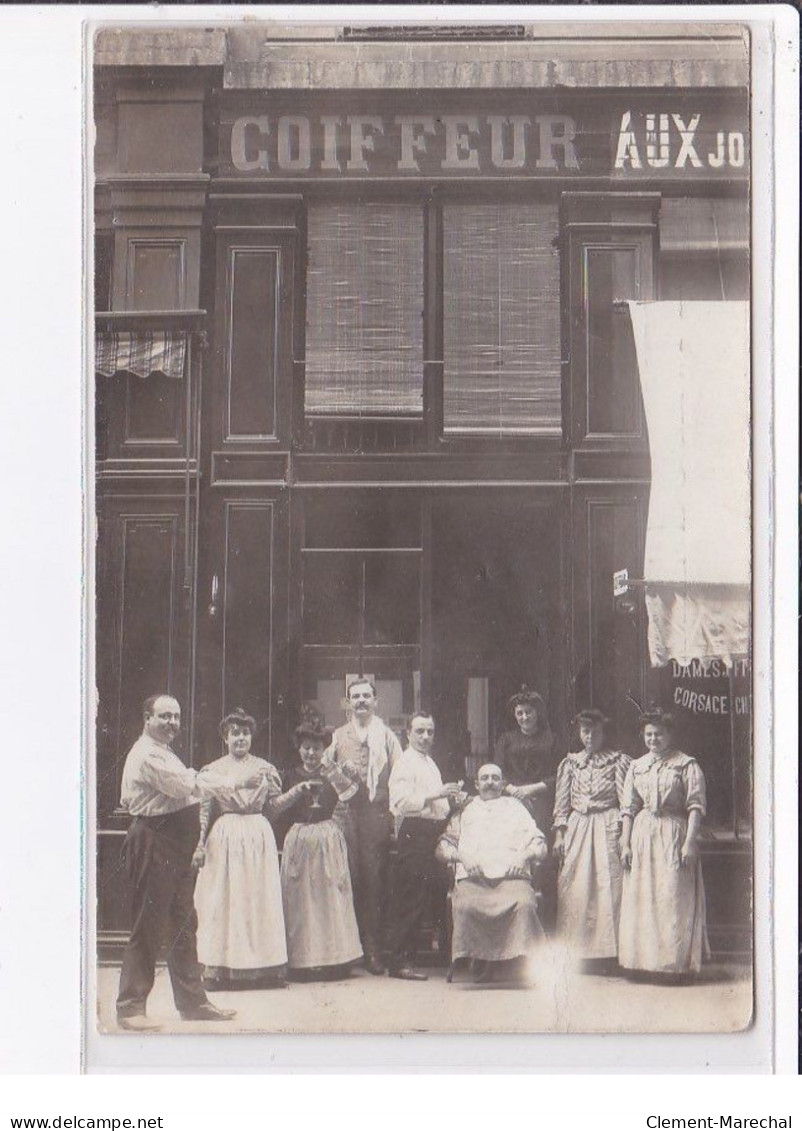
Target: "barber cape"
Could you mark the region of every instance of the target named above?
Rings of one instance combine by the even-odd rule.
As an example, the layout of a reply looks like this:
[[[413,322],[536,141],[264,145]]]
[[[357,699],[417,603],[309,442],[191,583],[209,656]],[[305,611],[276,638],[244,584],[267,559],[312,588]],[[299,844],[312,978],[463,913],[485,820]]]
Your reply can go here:
[[[540,859],[546,852],[545,838],[526,808],[521,802],[511,797],[504,796],[486,801],[475,797],[461,814],[458,850],[461,863],[457,870],[457,878],[463,878],[468,867],[478,865],[487,879],[501,879],[512,866],[521,866],[526,858],[535,855]],[[536,844],[542,851],[532,852]]]

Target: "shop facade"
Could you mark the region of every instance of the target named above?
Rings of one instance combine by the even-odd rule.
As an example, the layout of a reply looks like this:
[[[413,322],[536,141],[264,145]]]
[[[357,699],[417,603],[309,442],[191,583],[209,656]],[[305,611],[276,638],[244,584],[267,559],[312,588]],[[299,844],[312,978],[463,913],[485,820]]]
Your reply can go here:
[[[260,722],[260,753],[285,766],[301,702],[316,698],[336,725],[348,674],[374,675],[385,719],[394,725],[421,702],[436,714],[440,759],[463,778],[491,753],[509,695],[525,683],[545,696],[553,731],[566,737],[573,712],[592,703],[612,715],[621,747],[636,754],[638,705],[657,699],[676,707],[711,784],[711,835],[704,844],[714,949],[744,955],[750,940],[749,665],[740,667],[737,727],[727,674],[649,667],[643,602],[614,597],[613,573],[642,577],[651,463],[628,303],[634,300],[748,300],[749,50],[739,29],[607,30],[594,37],[531,28],[457,29],[433,42],[430,29],[331,28],[306,35],[260,29],[100,31],[95,42],[95,173],[97,614],[96,647],[100,937],[112,949],[127,927],[117,866],[126,820],[117,810],[122,759],[139,730],[144,696],[167,687],[183,704],[183,751],[197,766],[218,756],[217,724],[225,711],[242,704]]]

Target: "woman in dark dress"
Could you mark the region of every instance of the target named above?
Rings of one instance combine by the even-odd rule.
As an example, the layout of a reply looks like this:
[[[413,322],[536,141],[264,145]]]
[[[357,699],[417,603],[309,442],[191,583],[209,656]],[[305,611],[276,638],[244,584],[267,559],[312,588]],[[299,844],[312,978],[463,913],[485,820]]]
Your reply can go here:
[[[542,833],[549,838],[552,822],[557,765],[554,736],[549,725],[544,701],[538,693],[524,686],[507,702],[516,722],[515,729],[503,733],[496,742],[495,759],[503,772],[508,792],[526,805]],[[538,869],[537,880],[542,894],[541,919],[547,930],[553,927],[556,917],[556,888],[557,872],[556,863],[551,856]]]
[[[288,774],[288,792],[301,786],[285,815],[285,835],[281,865],[281,876],[290,976],[307,979],[342,977],[350,965],[363,957],[354,909],[345,838],[341,826],[341,819],[350,798],[358,788],[324,753],[331,740],[331,731],[323,728],[316,722],[303,722],[294,733],[299,762]]]

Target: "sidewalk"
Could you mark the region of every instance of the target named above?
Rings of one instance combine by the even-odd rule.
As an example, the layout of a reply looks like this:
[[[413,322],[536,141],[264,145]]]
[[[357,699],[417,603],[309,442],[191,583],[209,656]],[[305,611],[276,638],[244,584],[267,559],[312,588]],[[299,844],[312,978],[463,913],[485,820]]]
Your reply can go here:
[[[237,1009],[237,1018],[227,1023],[182,1022],[174,1007],[167,970],[160,966],[148,1006],[148,1016],[162,1023],[167,1033],[235,1033],[496,1032],[561,1033],[734,1032],[749,1026],[753,1007],[750,968],[738,965],[705,967],[699,983],[688,986],[664,986],[634,983],[622,977],[587,976],[569,971],[554,950],[540,961],[534,988],[519,989],[507,984],[474,985],[465,970],[448,986],[443,969],[428,970],[428,982],[406,982],[386,977],[374,977],[358,969],[341,982],[292,984],[285,990],[252,990],[216,993],[211,998],[218,1007]],[[102,1032],[117,1033],[114,1009],[120,967],[101,967],[98,972],[99,1027]]]

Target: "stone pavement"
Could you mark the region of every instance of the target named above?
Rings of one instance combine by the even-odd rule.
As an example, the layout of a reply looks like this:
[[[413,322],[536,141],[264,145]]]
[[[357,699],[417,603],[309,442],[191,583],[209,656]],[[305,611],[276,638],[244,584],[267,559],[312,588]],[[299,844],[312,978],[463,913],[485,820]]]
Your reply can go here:
[[[337,982],[291,984],[287,989],[231,991],[209,995],[217,1006],[237,1009],[237,1019],[227,1023],[183,1022],[175,1010],[166,969],[160,966],[148,1007],[148,1016],[162,1023],[166,1032],[183,1033],[423,1033],[498,1032],[521,1033],[566,1033],[733,1032],[748,1027],[752,1013],[752,988],[749,966],[733,965],[706,966],[698,982],[687,986],[667,986],[633,982],[618,976],[590,976],[573,972],[555,947],[538,959],[533,988],[518,988],[509,983],[474,985],[465,971],[449,986],[443,969],[429,969],[429,981],[414,983],[370,975],[359,968],[347,979]],[[100,1032],[132,1036],[116,1028],[114,1006],[120,970],[116,965],[98,969],[97,994]]]

